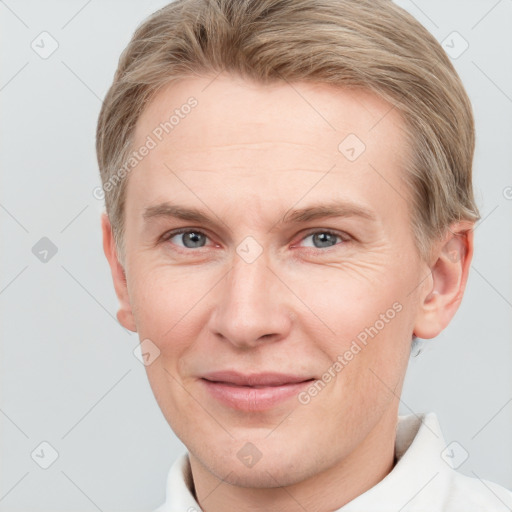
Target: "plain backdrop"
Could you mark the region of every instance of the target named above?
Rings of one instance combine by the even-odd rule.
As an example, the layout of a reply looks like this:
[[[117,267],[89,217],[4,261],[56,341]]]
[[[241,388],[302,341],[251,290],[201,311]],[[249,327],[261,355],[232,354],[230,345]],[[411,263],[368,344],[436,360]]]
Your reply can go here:
[[[1,57],[0,94],[1,163],[0,212],[2,239],[0,283],[1,333],[1,450],[0,511],[148,511],[163,502],[168,468],[184,448],[169,428],[154,399],[142,364],[135,356],[138,338],[120,326],[116,320],[117,302],[101,244],[100,217],[104,205],[92,195],[100,182],[95,154],[95,129],[102,98],[110,86],[119,56],[139,22],[162,5],[164,1],[79,0],[55,1],[8,0],[0,2]],[[445,41],[473,103],[477,128],[477,145],[474,171],[476,195],[482,218],[475,231],[476,249],[465,297],[452,323],[439,337],[425,344],[423,353],[411,360],[401,404],[401,413],[436,411],[447,442],[456,441],[470,455],[458,470],[512,488],[512,157],[512,0],[400,0],[400,4],[414,15],[440,41]]]

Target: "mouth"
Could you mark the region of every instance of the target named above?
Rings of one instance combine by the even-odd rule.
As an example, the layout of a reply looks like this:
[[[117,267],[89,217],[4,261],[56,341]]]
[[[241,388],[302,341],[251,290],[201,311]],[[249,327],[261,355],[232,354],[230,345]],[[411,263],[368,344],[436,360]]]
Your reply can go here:
[[[274,373],[246,374],[228,371],[230,372],[217,372],[206,375],[200,379],[210,395],[223,405],[233,409],[249,412],[268,410],[289,399],[296,396],[304,388],[316,379],[309,377]]]

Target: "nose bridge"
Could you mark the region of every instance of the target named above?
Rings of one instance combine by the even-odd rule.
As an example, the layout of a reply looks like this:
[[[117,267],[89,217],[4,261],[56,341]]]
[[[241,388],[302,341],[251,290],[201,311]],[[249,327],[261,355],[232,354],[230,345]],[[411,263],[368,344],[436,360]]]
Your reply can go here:
[[[222,285],[222,289],[217,301],[212,328],[215,333],[237,346],[252,346],[259,343],[263,339],[268,340],[272,336],[274,340],[283,337],[289,327],[289,319],[284,301],[283,290],[273,272],[268,268],[270,264],[267,252],[260,249],[260,254],[254,259],[254,248],[249,240],[240,244],[234,257],[232,267]],[[252,257],[247,256],[252,253]]]

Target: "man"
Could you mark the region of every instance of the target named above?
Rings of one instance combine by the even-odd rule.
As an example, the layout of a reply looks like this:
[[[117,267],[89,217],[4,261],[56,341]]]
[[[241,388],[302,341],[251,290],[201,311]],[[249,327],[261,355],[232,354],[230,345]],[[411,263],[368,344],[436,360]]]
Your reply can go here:
[[[181,0],[160,9],[139,27],[123,55],[98,119],[97,150],[107,209],[102,221],[104,244],[120,306],[118,318],[123,326],[138,333],[147,354],[157,354],[146,366],[149,382],[166,420],[188,449],[169,472],[166,501],[158,511],[433,510],[505,510],[512,505],[512,493],[496,484],[463,476],[449,467],[440,454],[446,446],[434,413],[398,418],[398,404],[412,344],[416,338],[434,338],[447,326],[461,303],[473,253],[473,227],[479,216],[471,185],[474,129],[470,103],[455,70],[435,39],[403,10],[388,1],[324,0]]]

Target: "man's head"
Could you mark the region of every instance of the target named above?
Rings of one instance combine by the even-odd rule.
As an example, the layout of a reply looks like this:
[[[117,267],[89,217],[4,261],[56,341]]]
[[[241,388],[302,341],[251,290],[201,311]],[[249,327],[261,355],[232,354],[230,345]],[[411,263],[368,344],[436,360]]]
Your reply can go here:
[[[470,186],[474,139],[470,104],[455,71],[435,40],[416,21],[389,1],[178,1],[156,13],[138,29],[124,54],[100,115],[97,145],[108,215],[103,218],[104,244],[120,302],[119,321],[158,349],[160,356],[146,368],[150,383],[168,423],[187,446],[197,467],[227,482],[248,487],[275,487],[295,484],[336,466],[364,472],[363,462],[385,443],[394,425],[412,337],[431,338],[446,328],[461,301],[473,250],[472,227],[478,215]],[[280,387],[280,400],[275,392],[217,384],[263,373],[277,373],[310,382]],[[257,384],[278,384],[273,376],[259,375]],[[123,167],[134,150],[137,154],[130,168]]]

